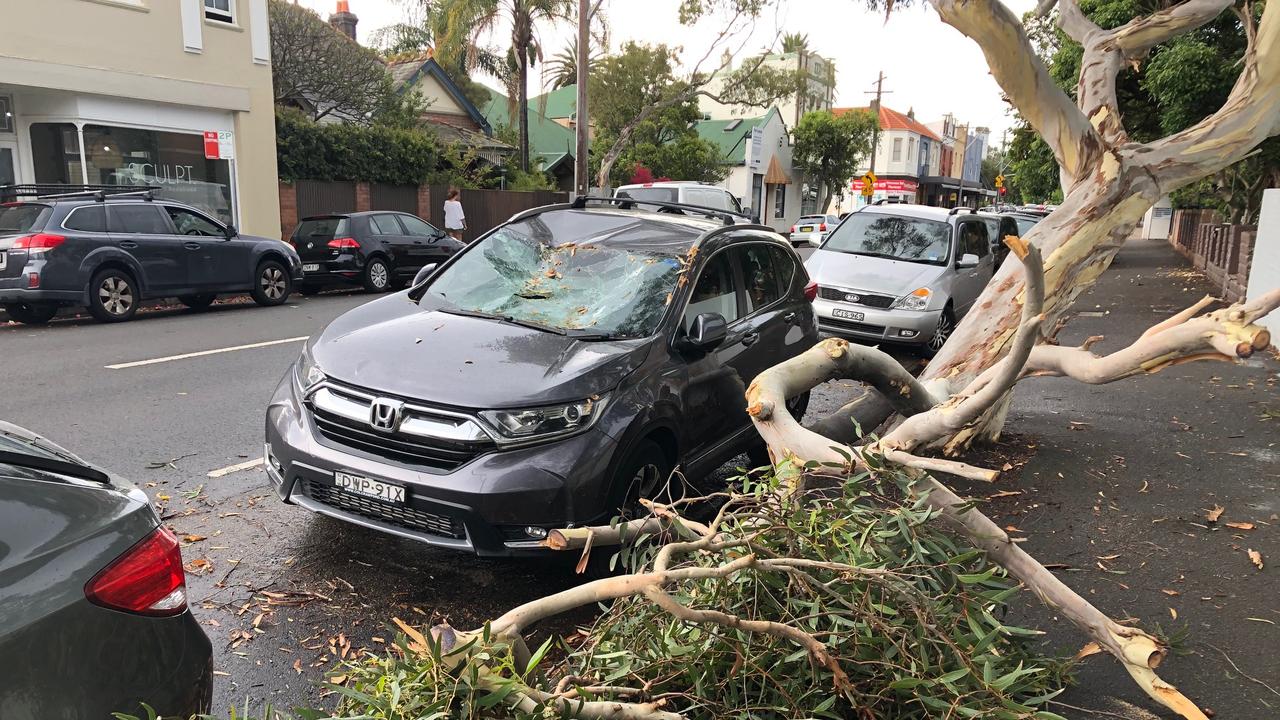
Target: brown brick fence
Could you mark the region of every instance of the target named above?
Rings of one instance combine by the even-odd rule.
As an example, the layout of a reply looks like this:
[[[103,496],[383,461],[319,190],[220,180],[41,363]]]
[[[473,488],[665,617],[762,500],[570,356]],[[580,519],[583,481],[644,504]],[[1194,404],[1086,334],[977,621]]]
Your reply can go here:
[[[1188,259],[1194,267],[1204,272],[1210,283],[1219,289],[1219,297],[1233,303],[1243,297],[1247,286],[1253,248],[1257,233],[1256,226],[1235,225],[1223,223],[1217,213],[1211,210],[1175,210],[1169,241],[1174,248]]]

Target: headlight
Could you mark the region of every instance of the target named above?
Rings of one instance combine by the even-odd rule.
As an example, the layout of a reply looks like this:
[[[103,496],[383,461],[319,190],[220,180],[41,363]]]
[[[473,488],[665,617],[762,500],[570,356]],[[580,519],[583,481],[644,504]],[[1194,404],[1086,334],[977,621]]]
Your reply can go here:
[[[524,409],[482,411],[480,415],[503,439],[516,441],[520,440],[539,439],[570,434],[588,427],[602,414],[607,397],[595,397],[567,404]]]
[[[892,307],[898,309],[917,311],[921,311],[927,309],[932,293],[930,289],[926,287],[920,287],[895,302]]]
[[[324,381],[326,377],[312,356],[308,346],[304,346],[303,350],[296,364],[296,375],[298,383],[305,393],[320,382]]]

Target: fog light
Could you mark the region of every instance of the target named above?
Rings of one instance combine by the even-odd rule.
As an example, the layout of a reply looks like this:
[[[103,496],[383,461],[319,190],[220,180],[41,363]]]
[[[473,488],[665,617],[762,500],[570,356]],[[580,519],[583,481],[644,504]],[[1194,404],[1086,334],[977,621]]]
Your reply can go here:
[[[31,272],[28,276],[28,289],[32,289],[39,288],[40,284],[40,275],[35,272]]]
[[[913,337],[917,335],[917,331],[909,329],[899,329],[898,333],[900,337]]]
[[[545,539],[549,533],[545,528],[530,526],[524,529],[525,534],[532,538],[541,539]]]
[[[264,443],[264,456],[267,473],[269,477],[277,486],[283,482],[284,469],[282,463],[273,455],[269,444]]]

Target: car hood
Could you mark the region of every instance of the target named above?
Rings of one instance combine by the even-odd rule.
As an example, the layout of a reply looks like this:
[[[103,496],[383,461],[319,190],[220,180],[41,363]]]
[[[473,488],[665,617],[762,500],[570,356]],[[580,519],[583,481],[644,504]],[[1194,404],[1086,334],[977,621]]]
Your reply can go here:
[[[610,391],[641,364],[651,350],[653,339],[610,341],[586,341],[489,319],[455,315],[417,305],[404,291],[361,306],[337,318],[311,345],[312,356],[323,372],[334,379],[374,391],[435,404],[474,409],[530,406],[577,400]]]
[[[900,297],[919,287],[928,286],[935,281],[946,271],[946,267],[934,265],[858,255],[819,249],[806,260],[805,266],[812,280],[821,285],[830,285]]]

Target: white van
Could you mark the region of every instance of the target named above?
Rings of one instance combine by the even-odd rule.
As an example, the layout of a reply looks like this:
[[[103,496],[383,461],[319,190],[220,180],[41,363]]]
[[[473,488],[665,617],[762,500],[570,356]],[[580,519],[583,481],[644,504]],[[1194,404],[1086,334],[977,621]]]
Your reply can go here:
[[[662,202],[671,202],[728,211],[733,213],[751,217],[750,207],[744,209],[736,197],[724,188],[690,181],[664,181],[650,183],[623,185],[614,190],[614,197],[635,199],[641,201],[648,200]]]

